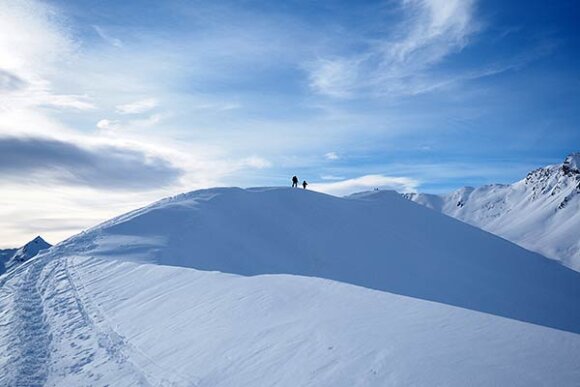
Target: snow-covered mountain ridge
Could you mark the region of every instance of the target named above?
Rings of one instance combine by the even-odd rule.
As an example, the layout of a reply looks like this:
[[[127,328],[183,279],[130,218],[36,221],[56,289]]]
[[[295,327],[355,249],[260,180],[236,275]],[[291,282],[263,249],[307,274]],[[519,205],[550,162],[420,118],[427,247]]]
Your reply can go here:
[[[529,173],[524,179],[509,185],[493,184],[477,188],[465,187],[451,193],[442,195],[424,194],[403,194],[406,198],[500,236],[531,250],[561,262],[565,265],[580,271],[580,153],[573,153],[566,157],[563,163],[539,168]]]
[[[198,191],[163,200],[104,223],[67,240],[0,277],[0,385],[254,386],[258,385],[301,386],[547,385],[574,386],[580,377],[580,309],[580,274],[481,230],[403,199],[394,192],[373,192],[349,198],[339,198],[300,189],[276,188],[223,188]]]
[[[53,245],[47,243],[42,237],[38,236],[21,247],[16,249],[6,249],[0,250],[0,275],[6,271],[7,271],[37,255],[41,251],[49,248]]]

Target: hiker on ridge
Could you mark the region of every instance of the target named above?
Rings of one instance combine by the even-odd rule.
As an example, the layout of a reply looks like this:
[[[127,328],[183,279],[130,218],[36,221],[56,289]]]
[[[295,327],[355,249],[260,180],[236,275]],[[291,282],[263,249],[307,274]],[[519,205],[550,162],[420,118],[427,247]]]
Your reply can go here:
[[[305,188],[306,190],[306,188],[308,184],[305,180],[304,180],[302,184],[304,190]]]
[[[298,178],[295,176],[293,176],[292,179],[292,185],[293,189],[294,187],[298,187]]]

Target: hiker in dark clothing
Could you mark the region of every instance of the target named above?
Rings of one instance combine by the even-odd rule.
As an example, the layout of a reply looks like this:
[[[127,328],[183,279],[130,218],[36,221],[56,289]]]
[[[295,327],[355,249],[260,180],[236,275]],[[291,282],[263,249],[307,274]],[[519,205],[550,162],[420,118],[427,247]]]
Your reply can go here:
[[[306,188],[308,184],[305,180],[304,180],[302,184],[304,190],[305,188],[306,190]]]
[[[293,176],[292,179],[292,185],[293,189],[294,187],[298,187],[298,178],[295,176]]]

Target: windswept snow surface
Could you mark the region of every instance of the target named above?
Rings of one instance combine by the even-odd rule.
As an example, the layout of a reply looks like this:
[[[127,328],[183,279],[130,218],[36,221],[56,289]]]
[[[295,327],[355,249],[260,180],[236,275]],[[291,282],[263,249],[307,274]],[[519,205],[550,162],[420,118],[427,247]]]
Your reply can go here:
[[[489,234],[405,200],[393,192],[381,192],[344,199],[297,189],[231,189],[199,191],[167,199],[105,223],[56,246],[0,278],[0,385],[298,386],[473,385],[543,385],[576,386],[580,377],[580,274]]]
[[[404,194],[408,199],[498,235],[531,250],[558,261],[571,268],[580,272],[580,153],[573,153],[567,157],[562,164],[549,166],[537,169],[529,173],[525,179],[510,185],[494,184],[476,188],[465,187],[451,193],[442,195],[422,194]]]
[[[8,262],[14,255],[18,249],[14,248],[15,249],[1,249],[0,252],[0,274],[3,274],[7,269],[6,267]]]

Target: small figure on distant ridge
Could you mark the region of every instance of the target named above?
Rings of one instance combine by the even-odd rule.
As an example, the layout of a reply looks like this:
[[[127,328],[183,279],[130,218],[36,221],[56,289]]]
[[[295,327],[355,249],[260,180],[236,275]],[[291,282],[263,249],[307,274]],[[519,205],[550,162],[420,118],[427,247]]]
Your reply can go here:
[[[308,184],[305,180],[304,180],[302,184],[304,190],[305,188],[306,190],[306,188]]]
[[[298,180],[297,176],[293,176],[292,179],[292,185],[293,189],[294,187],[298,187]]]

